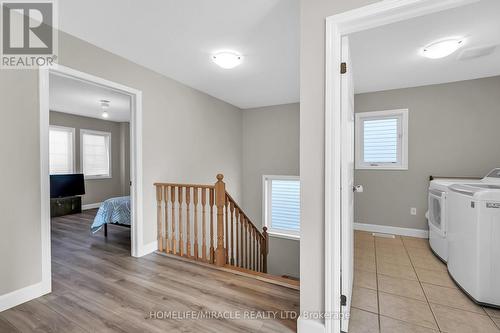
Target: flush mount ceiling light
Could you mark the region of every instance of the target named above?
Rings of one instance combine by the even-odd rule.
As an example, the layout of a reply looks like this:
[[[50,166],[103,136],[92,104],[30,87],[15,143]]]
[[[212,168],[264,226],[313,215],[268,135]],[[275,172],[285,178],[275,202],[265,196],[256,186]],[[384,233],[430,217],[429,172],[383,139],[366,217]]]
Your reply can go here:
[[[100,100],[99,102],[103,110],[102,115],[103,118],[107,118],[109,117],[109,113],[108,113],[107,109],[109,109],[110,105],[110,101],[106,100]]]
[[[464,43],[464,39],[455,38],[447,39],[432,43],[428,45],[422,49],[422,55],[427,58],[432,59],[438,59],[446,57],[452,54],[460,48]]]
[[[239,54],[235,52],[231,51],[222,51],[212,55],[212,61],[216,64],[222,68],[227,69],[231,69],[241,64],[243,57]]]

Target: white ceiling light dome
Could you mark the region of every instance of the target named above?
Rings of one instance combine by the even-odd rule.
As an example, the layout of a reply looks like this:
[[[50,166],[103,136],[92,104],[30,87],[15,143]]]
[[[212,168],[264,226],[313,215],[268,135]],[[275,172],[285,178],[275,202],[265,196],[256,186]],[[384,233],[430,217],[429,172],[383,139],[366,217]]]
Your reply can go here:
[[[101,117],[106,119],[109,118],[109,112],[107,110],[110,106],[110,101],[108,100],[99,100],[101,107],[103,110]]]
[[[220,51],[212,55],[212,61],[220,67],[226,69],[231,69],[236,67],[241,64],[243,60],[243,56],[240,54],[236,52],[232,51]]]
[[[422,55],[427,58],[432,59],[438,59],[446,57],[452,54],[458,50],[458,49],[464,45],[464,39],[460,38],[450,38],[431,43],[422,49]]]

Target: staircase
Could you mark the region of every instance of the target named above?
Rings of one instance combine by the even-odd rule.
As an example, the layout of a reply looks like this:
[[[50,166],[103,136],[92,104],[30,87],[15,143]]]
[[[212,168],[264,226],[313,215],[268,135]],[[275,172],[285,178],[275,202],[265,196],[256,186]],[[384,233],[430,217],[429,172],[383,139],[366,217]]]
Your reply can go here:
[[[177,184],[173,183],[155,183],[156,191],[157,209],[158,251],[170,255],[179,256],[183,258],[232,270],[236,272],[245,272],[251,274],[267,273],[267,262],[269,238],[265,226],[262,232],[255,226],[226,190],[223,175],[219,174],[214,185]]]

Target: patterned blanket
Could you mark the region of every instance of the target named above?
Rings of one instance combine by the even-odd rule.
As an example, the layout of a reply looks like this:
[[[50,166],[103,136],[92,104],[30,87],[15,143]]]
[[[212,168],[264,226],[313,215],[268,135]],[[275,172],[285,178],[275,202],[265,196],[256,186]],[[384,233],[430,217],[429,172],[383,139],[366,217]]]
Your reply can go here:
[[[104,224],[109,223],[116,223],[120,224],[131,225],[131,217],[130,200],[130,196],[121,197],[113,198],[109,199],[102,203],[91,227],[91,231],[94,233],[98,231],[102,228]]]

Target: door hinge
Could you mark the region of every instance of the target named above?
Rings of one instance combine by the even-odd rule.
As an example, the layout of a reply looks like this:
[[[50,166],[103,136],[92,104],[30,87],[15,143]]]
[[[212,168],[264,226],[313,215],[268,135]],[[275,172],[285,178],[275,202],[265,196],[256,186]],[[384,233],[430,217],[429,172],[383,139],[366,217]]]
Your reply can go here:
[[[345,295],[341,295],[341,306],[346,306],[347,304],[347,297]]]
[[[340,68],[340,73],[343,74],[347,73],[347,64],[344,62],[342,62]]]

